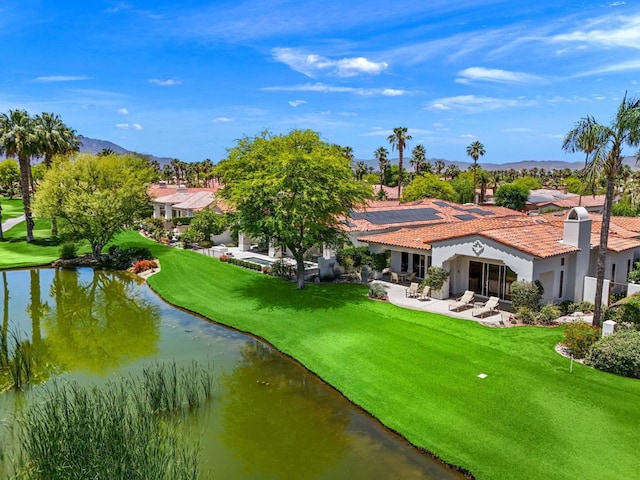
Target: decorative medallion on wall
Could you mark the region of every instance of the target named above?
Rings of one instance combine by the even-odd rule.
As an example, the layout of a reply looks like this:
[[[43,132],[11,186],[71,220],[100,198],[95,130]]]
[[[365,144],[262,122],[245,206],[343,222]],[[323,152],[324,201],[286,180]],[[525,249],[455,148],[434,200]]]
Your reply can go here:
[[[485,247],[484,246],[479,240],[477,240],[473,243],[472,248],[473,252],[478,256],[483,253]]]

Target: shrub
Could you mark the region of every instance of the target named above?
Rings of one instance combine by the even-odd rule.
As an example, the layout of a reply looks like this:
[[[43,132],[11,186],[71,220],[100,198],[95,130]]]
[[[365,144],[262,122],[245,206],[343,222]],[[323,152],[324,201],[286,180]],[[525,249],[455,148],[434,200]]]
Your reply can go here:
[[[535,283],[527,281],[516,281],[511,284],[511,296],[513,308],[517,311],[522,307],[527,307],[533,311],[537,311],[541,296],[540,290]]]
[[[351,267],[359,268],[363,265],[372,265],[372,258],[370,252],[368,251],[368,247],[349,247],[338,251],[336,255],[336,259],[340,265],[344,267],[348,272],[347,265],[349,262],[347,258],[351,259]]]
[[[567,313],[571,314],[575,312],[592,312],[594,308],[594,304],[585,300],[580,302],[570,303],[567,308]]]
[[[203,248],[211,248],[213,244],[211,241],[207,240],[203,240],[199,242],[198,242],[200,247]]]
[[[525,324],[535,324],[536,318],[536,312],[530,308],[525,306],[521,306],[516,312],[516,318]]]
[[[564,345],[570,350],[574,357],[579,358],[584,358],[588,354],[589,349],[600,337],[600,329],[581,321],[577,321],[568,324],[565,326],[563,335],[564,339]]]
[[[153,257],[149,249],[145,247],[125,247],[111,246],[108,252],[109,256],[108,263],[109,268],[124,270],[130,268],[137,260],[151,260]]]
[[[72,259],[77,257],[77,245],[73,242],[66,242],[61,246],[60,257],[61,259],[66,260]]]
[[[220,259],[221,262],[227,262],[229,258],[226,254],[222,254],[219,259]]]
[[[445,269],[441,267],[437,266],[432,266],[428,268],[427,275],[424,284],[430,286],[433,291],[440,291],[444,285],[445,281],[449,276],[449,272]]]
[[[389,254],[387,253],[372,254],[372,265],[374,269],[379,272],[382,272],[385,268],[389,267]]]
[[[383,285],[381,283],[373,282],[370,287],[369,296],[369,297],[373,298],[386,300],[387,298],[387,292]]]
[[[615,321],[619,323],[624,322],[640,324],[640,294],[634,294],[625,298],[624,298],[612,305],[607,313],[607,318]]]
[[[586,363],[600,370],[628,377],[636,378],[640,378],[640,332],[632,330],[621,331],[603,338],[592,345],[586,358]]]
[[[537,322],[545,325],[549,325],[551,324],[562,315],[562,311],[560,307],[554,304],[549,303],[541,308],[541,309],[537,316]]]
[[[158,266],[157,262],[154,260],[140,260],[136,262],[132,268],[132,272],[136,274],[152,269],[157,268]]]

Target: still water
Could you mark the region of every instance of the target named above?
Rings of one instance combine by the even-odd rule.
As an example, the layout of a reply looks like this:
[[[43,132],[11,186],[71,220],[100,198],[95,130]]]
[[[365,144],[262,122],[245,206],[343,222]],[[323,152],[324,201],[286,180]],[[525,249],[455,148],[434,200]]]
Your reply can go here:
[[[157,297],[147,286],[126,273],[77,269],[34,269],[1,272],[2,328],[31,341],[36,356],[38,381],[43,384],[54,377],[86,383],[100,383],[130,374],[134,375],[150,363],[167,360],[186,365],[194,360],[213,366],[216,378],[214,400],[188,420],[190,433],[200,444],[203,478],[241,479],[458,479],[462,477],[422,454],[379,425],[296,363],[268,346],[249,337],[174,308]],[[11,424],[14,409],[23,407],[12,392],[0,393],[0,423]]]

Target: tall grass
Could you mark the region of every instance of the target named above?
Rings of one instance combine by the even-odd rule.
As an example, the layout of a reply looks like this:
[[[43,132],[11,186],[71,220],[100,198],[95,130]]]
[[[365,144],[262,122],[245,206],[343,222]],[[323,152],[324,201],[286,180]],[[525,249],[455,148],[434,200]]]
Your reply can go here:
[[[197,479],[199,471],[199,448],[197,443],[188,443],[178,432],[179,413],[186,413],[209,399],[203,384],[212,385],[212,372],[195,364],[180,369],[174,364],[157,364],[145,369],[142,377],[130,377],[98,387],[83,387],[75,383],[63,384],[55,382],[43,391],[43,395],[20,418],[18,430],[19,452],[15,452],[13,467],[15,477],[29,479],[163,479],[172,480]]]
[[[32,345],[28,340],[22,340],[19,334],[14,331],[8,333],[0,329],[0,392],[8,389],[23,390],[32,384],[36,380],[35,365],[35,358]]]

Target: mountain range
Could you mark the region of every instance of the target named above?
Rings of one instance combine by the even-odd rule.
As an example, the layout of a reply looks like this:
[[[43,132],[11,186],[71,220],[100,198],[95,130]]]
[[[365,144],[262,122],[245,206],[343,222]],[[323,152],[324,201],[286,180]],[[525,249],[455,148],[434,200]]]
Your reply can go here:
[[[525,160],[500,164],[482,162],[480,158],[479,164],[485,170],[503,170],[514,169],[518,171],[522,169],[542,168],[548,171],[555,169],[563,169],[568,168],[574,170],[582,169],[584,166],[584,162],[572,162],[556,160]],[[119,154],[132,152],[112,142],[108,141],[90,138],[80,135],[81,146],[80,152],[96,154],[105,149],[109,149]],[[464,171],[471,165],[471,162],[451,161],[444,159],[431,158],[426,160],[433,164],[438,160],[443,160],[446,165],[454,164]],[[161,166],[169,163],[173,158],[167,157],[160,157],[150,154],[145,154],[149,159],[158,161]],[[636,157],[630,156],[624,158],[623,163],[627,165],[632,169],[638,169],[636,162]],[[377,170],[378,166],[378,162],[372,159],[362,160],[358,159],[353,162],[363,161],[369,166]],[[404,168],[411,169],[409,157],[404,159]],[[398,159],[389,159],[392,164],[398,164]]]

